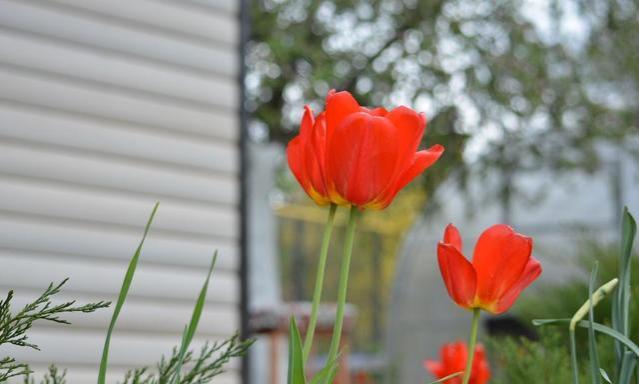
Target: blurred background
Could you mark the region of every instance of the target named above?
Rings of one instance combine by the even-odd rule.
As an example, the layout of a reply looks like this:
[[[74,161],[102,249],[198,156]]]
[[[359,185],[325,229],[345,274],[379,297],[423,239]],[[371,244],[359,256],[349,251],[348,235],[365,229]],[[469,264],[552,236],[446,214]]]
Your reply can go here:
[[[267,272],[259,267],[251,276],[258,292],[250,295],[251,308],[279,308],[280,313],[304,312],[303,302],[311,297],[317,256],[326,210],[312,205],[288,170],[283,152],[285,144],[297,133],[304,103],[317,113],[323,109],[325,94],[331,89],[350,90],[362,105],[391,107],[406,105],[427,113],[429,122],[423,145],[443,144],[447,149],[441,160],[401,194],[386,212],[367,212],[357,238],[349,296],[354,311],[349,361],[352,383],[418,383],[429,377],[421,364],[425,358],[438,358],[440,344],[465,338],[470,316],[450,303],[439,274],[435,249],[446,224],[453,221],[464,235],[466,255],[470,255],[477,237],[488,226],[502,221],[535,238],[535,256],[542,260],[545,272],[529,294],[533,303],[522,302],[512,312],[515,318],[484,319],[491,332],[538,336],[528,326],[537,298],[557,286],[585,288],[581,281],[595,261],[584,254],[612,261],[623,205],[639,212],[639,168],[639,41],[634,36],[639,30],[639,3],[635,1],[545,0],[477,1],[389,0],[367,1],[262,0],[250,2],[250,35],[247,47],[246,105],[251,156],[260,157],[249,169],[258,174],[250,182],[265,216],[251,221],[256,233],[269,233],[252,255],[254,262],[274,265]],[[338,234],[331,249],[325,296],[327,301],[335,300],[341,240]],[[271,361],[267,347],[257,348],[253,366],[261,377],[269,370],[261,359]],[[566,317],[579,304],[577,295],[567,298],[559,295],[566,307],[545,314]],[[521,381],[511,378],[503,382],[534,382],[531,375]]]
[[[287,170],[284,145],[297,133],[304,103],[319,112],[329,89],[350,90],[362,105],[392,107],[405,105],[427,114],[429,121],[423,145],[443,144],[447,149],[441,160],[402,192],[387,211],[366,213],[358,232],[351,277],[345,337],[350,343],[340,383],[418,383],[430,378],[421,362],[438,357],[440,344],[465,338],[469,315],[450,303],[438,272],[435,249],[447,222],[460,227],[468,256],[482,229],[501,221],[535,238],[535,254],[544,264],[544,273],[506,318],[484,318],[483,334],[497,383],[569,382],[557,372],[569,372],[564,336],[540,333],[527,326],[534,317],[567,317],[588,293],[584,281],[595,259],[602,261],[602,279],[614,273],[620,214],[624,205],[639,215],[639,2],[635,0],[127,0],[0,0],[0,294],[15,288],[17,305],[33,298],[51,282],[71,277],[64,299],[113,300],[155,200],[162,203],[143,255],[137,276],[114,337],[110,382],[120,379],[127,369],[152,364],[178,342],[214,249],[221,254],[195,345],[227,337],[238,329],[259,339],[245,364],[236,361],[217,383],[283,383],[286,372],[287,323],[289,315],[307,316],[326,209],[314,206]],[[0,349],[41,371],[52,361],[69,369],[69,383],[93,382],[109,311],[72,317],[73,327],[36,326],[32,336],[43,352]],[[319,335],[310,370],[321,365],[332,325],[332,312],[345,211],[341,209],[331,249]],[[498,334],[526,336],[530,343],[503,341]],[[545,348],[558,345],[557,354]]]

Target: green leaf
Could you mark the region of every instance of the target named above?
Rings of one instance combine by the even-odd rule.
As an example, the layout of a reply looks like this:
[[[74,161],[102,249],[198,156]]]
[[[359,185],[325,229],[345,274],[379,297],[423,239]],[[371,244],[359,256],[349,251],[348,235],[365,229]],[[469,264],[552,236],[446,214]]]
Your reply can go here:
[[[633,373],[637,359],[637,357],[633,355],[630,351],[626,351],[623,358],[621,365],[621,369],[619,373],[619,378],[618,380],[619,384],[630,384],[630,380],[632,379]]]
[[[291,316],[289,331],[289,349],[288,372],[287,384],[306,384],[301,338],[299,330],[294,316]]]
[[[179,354],[175,372],[173,376],[172,383],[176,383],[179,381],[180,373],[183,363],[185,355],[194,336],[198,326],[205,303],[208,290],[209,283],[217,260],[218,252],[215,250],[211,263],[206,280],[198,296],[189,325],[186,328],[183,335]]]
[[[591,379],[593,384],[601,384],[600,375],[600,364],[596,342],[595,331],[593,326],[594,322],[594,305],[590,305],[589,310],[588,330],[589,350],[591,373]],[[591,303],[593,303],[593,291],[597,276],[599,265],[596,261],[589,280],[589,298]]]
[[[333,363],[326,366],[315,375],[311,380],[311,384],[330,384],[332,383],[337,372],[337,368],[338,368],[337,364]]]
[[[154,207],[148,220],[141,240],[134,254],[129,263],[119,294],[118,298],[109,326],[103,348],[98,377],[98,384],[104,384],[105,382],[108,363],[108,356],[111,337],[121,310],[128,294],[137,266],[140,254],[152,222],[159,206],[159,202],[157,202]]]
[[[454,373],[446,376],[435,381],[430,382],[427,384],[433,384],[442,383],[453,378],[463,375],[464,372],[463,371],[459,371],[461,372]]]
[[[602,376],[607,383],[612,384],[612,382],[609,377],[609,376],[606,371],[602,368],[599,368],[600,375]]]
[[[327,362],[326,366],[319,371],[311,380],[311,384],[332,384],[337,373],[340,353],[336,358],[329,362]]]
[[[625,336],[617,331],[611,328],[595,322],[592,325],[595,331],[605,334],[620,342],[632,352],[635,356],[639,357],[639,347],[635,343]],[[572,319],[536,319],[532,321],[533,325],[537,326],[550,325],[556,325],[565,323],[569,323]],[[581,320],[576,324],[583,328],[589,328],[589,322]]]
[[[629,316],[631,293],[631,258],[633,245],[636,232],[636,224],[635,220],[626,207],[623,212],[622,225],[621,251],[619,262],[619,276],[620,284],[613,304],[612,325],[615,330],[629,337]],[[628,360],[624,358],[624,348],[617,342],[614,343],[618,361],[618,367],[620,371],[624,369],[623,364]]]

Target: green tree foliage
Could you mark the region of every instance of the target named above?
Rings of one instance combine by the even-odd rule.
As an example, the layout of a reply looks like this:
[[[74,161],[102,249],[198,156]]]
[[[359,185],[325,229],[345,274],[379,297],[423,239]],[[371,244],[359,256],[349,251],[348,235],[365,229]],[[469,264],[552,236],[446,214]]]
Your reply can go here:
[[[248,49],[247,106],[253,117],[252,130],[275,141],[287,142],[296,132],[303,104],[308,102],[316,110],[321,108],[325,94],[331,88],[350,90],[363,104],[391,106],[402,103],[427,111],[432,121],[442,120],[442,124],[432,124],[425,141],[443,143],[449,149],[441,162],[428,173],[427,185],[432,189],[456,168],[463,181],[466,175],[462,153],[467,143],[466,159],[471,159],[474,173],[499,172],[502,181],[485,189],[485,194],[502,200],[508,215],[508,204],[514,195],[531,195],[530,191],[518,188],[513,180],[516,176],[545,167],[555,170],[596,169],[601,165],[597,149],[603,141],[631,151],[638,147],[627,140],[629,134],[637,134],[639,82],[639,45],[636,0],[597,1],[593,0],[549,1],[546,8],[525,0],[477,1],[473,0],[257,0],[252,2],[251,33]],[[581,27],[575,34],[565,25],[571,21]]]

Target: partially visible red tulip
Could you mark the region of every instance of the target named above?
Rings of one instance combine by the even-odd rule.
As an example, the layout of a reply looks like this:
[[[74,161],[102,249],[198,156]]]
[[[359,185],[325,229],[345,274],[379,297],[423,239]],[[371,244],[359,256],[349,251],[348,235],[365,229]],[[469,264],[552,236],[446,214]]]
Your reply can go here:
[[[460,306],[469,309],[480,308],[495,314],[503,313],[511,307],[521,292],[535,280],[541,273],[542,269],[538,260],[531,256],[533,239],[517,233],[511,227],[501,224],[492,226],[482,233],[475,247],[472,263],[467,260],[462,253],[462,244],[461,237],[456,227],[451,224],[446,227],[443,241],[438,244],[438,259],[441,273],[450,297]]]
[[[383,108],[368,109],[360,106],[350,93],[330,91],[326,100],[326,110],[314,118],[310,108],[306,106],[299,135],[290,142],[287,151],[289,166],[297,179],[310,197],[318,204],[354,205],[362,209],[382,209],[388,206],[399,191],[417,176],[437,161],[445,149],[438,144],[426,150],[417,151],[426,126],[426,116],[401,105],[389,112]]]
[[[431,373],[435,378],[440,379],[453,374],[464,371],[468,357],[468,348],[466,344],[462,342],[455,342],[443,345],[441,349],[441,361],[427,360],[424,363],[425,369]],[[483,384],[487,383],[491,375],[490,369],[483,346],[477,344],[475,351],[471,374],[469,384]],[[457,376],[444,382],[446,384],[458,384],[462,383],[462,376]]]

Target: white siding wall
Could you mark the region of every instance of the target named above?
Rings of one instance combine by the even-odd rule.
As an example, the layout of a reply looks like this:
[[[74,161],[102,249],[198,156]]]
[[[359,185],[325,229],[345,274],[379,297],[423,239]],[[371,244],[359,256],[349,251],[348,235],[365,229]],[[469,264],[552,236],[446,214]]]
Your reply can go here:
[[[156,199],[162,203],[144,251],[134,284],[114,336],[110,365],[112,383],[128,368],[153,363],[178,342],[215,248],[221,251],[196,344],[230,335],[240,326],[239,239],[239,90],[238,86],[239,0],[0,0],[0,294],[12,288],[17,292],[16,307],[35,297],[49,282],[71,277],[62,299],[115,300],[128,261],[139,240],[148,215]],[[41,346],[42,352],[21,349],[10,351],[39,370],[52,362],[68,368],[69,383],[93,383],[111,309],[92,314],[72,316],[73,326],[42,325],[31,332],[32,341]],[[238,383],[238,361],[218,383]]]

